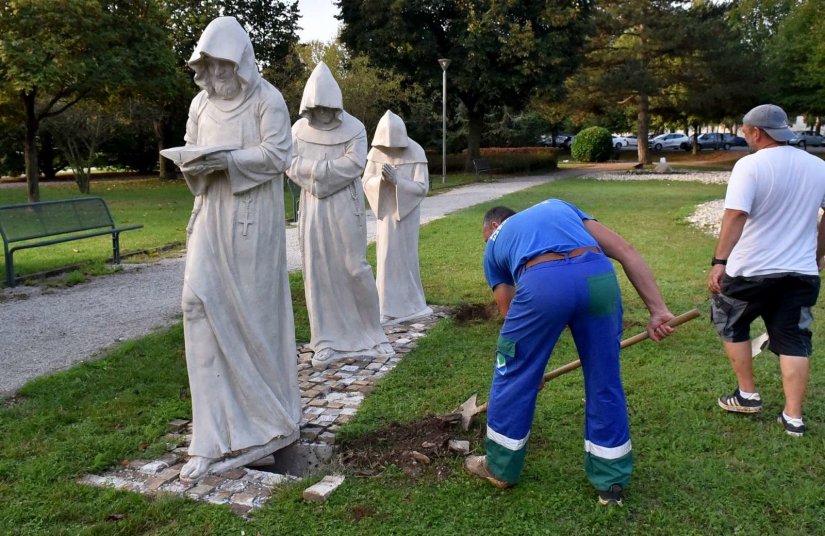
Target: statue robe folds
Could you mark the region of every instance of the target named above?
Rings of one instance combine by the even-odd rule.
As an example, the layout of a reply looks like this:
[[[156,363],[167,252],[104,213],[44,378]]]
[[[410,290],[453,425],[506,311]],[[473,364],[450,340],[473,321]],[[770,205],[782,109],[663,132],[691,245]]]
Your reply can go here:
[[[366,197],[377,219],[376,240],[377,270],[377,285],[383,324],[431,314],[432,310],[427,306],[420,277],[418,245],[420,220],[420,202],[428,195],[429,177],[426,156],[419,144],[408,139],[406,147],[393,150],[373,144],[362,180]],[[396,183],[382,180],[382,168],[385,163],[396,168]]]
[[[189,454],[212,459],[298,433],[301,414],[293,315],[286,263],[283,173],[292,155],[288,111],[280,93],[256,73],[244,79],[243,95],[233,100],[208,99],[206,90],[197,95],[191,104],[186,134],[187,145],[240,147],[229,154],[229,170],[198,176],[183,174],[196,199],[188,238],[183,300],[186,353],[192,399],[194,431]]]
[[[354,353],[373,354],[375,348],[389,343],[380,325],[379,301],[371,268],[366,259],[366,226],[364,197],[360,178],[364,168],[367,149],[366,133],[362,123],[343,111],[339,111],[340,125],[332,130],[318,130],[311,127],[304,117],[293,125],[294,160],[286,174],[301,187],[299,231],[301,242],[306,299],[311,328],[311,348],[317,353],[327,348],[339,353]]]

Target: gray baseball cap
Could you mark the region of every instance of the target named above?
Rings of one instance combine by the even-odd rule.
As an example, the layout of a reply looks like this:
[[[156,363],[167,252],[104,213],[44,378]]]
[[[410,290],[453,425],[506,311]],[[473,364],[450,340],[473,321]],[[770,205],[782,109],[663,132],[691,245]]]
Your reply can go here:
[[[793,139],[795,135],[788,126],[788,119],[786,114],[782,108],[773,104],[762,104],[750,110],[743,118],[743,123],[764,130],[770,137],[779,142],[785,142]]]

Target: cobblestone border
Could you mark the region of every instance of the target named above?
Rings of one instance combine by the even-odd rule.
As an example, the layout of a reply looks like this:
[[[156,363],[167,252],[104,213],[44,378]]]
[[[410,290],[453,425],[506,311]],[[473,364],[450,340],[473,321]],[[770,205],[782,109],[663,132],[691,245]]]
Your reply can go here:
[[[395,357],[364,360],[350,359],[332,364],[324,371],[314,370],[311,364],[312,351],[305,346],[298,348],[298,375],[303,411],[300,427],[299,445],[332,452],[339,427],[351,420],[365,397],[375,389],[377,381],[395,367],[416,345],[418,340],[440,320],[449,316],[446,307],[431,306],[434,312],[429,316],[385,328],[385,332],[396,353]],[[254,466],[235,469],[216,475],[209,475],[196,482],[182,481],[179,477],[180,469],[188,458],[187,451],[191,436],[191,421],[175,420],[170,423],[170,432],[165,438],[169,451],[158,459],[129,461],[124,467],[111,470],[101,475],[86,475],[78,480],[82,484],[125,490],[148,495],[164,495],[181,496],[213,504],[227,504],[233,512],[244,515],[264,504],[278,485],[299,479],[294,476],[258,470]]]

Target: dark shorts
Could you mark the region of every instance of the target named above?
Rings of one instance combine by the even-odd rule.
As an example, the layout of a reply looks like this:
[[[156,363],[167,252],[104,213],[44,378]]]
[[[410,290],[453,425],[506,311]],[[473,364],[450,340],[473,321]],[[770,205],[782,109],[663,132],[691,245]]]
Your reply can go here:
[[[812,348],[810,326],[813,320],[811,308],[817,301],[820,285],[820,276],[793,274],[777,274],[768,276],[746,277],[723,277],[721,292],[712,298],[711,318],[715,328],[725,342],[744,342],[750,340],[750,325],[758,316],[763,318],[770,340],[768,348],[776,354],[798,356],[811,356]]]

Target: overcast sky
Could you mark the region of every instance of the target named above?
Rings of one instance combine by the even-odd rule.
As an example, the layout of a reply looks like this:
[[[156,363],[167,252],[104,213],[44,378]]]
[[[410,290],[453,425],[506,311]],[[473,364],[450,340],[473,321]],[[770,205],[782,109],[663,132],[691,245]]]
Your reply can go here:
[[[301,42],[307,42],[313,40],[318,40],[326,42],[336,38],[339,21],[334,17],[339,12],[338,8],[333,4],[333,0],[299,0],[298,4],[301,16],[298,25],[301,29],[298,32],[299,38]]]

